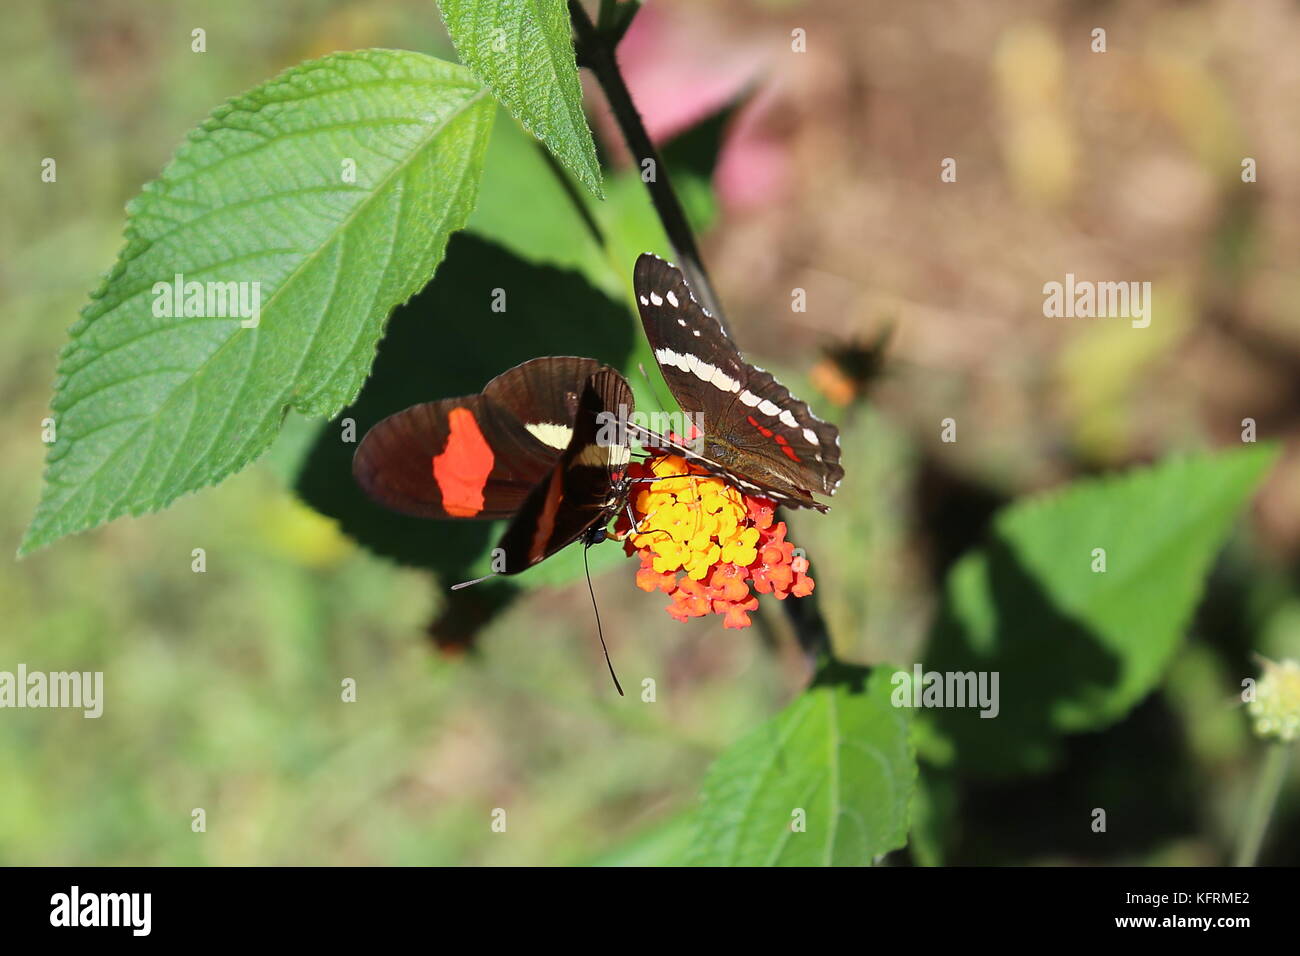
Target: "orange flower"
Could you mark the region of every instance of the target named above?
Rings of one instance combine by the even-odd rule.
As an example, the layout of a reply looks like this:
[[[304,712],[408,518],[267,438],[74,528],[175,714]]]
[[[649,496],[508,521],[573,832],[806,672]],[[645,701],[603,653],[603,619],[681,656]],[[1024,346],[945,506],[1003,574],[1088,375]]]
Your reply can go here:
[[[616,524],[615,534],[624,540],[627,554],[638,553],[642,565],[636,576],[636,585],[647,592],[662,591],[672,599],[666,611],[679,622],[713,613],[723,615],[725,628],[743,628],[752,624],[749,614],[758,608],[758,599],[749,589],[784,600],[790,593],[800,598],[813,592],[808,560],[785,539],[787,524],[775,521],[775,505],[769,500],[745,494],[678,455],[665,454],[628,466],[628,477],[638,481],[630,500],[636,527],[625,513]]]

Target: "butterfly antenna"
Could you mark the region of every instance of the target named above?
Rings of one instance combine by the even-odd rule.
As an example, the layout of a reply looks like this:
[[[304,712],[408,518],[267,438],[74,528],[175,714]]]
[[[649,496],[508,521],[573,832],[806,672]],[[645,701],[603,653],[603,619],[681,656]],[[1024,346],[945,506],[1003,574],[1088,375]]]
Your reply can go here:
[[[584,568],[598,628],[598,634],[609,672],[616,688],[620,696],[625,696],[624,692],[614,670],[604,639],[598,608],[590,575],[587,553],[591,546],[590,542],[584,542],[583,554]]]
[[[477,584],[496,576],[498,572],[492,572],[479,578],[458,583],[451,586],[450,590],[454,591],[466,588],[473,585]]]

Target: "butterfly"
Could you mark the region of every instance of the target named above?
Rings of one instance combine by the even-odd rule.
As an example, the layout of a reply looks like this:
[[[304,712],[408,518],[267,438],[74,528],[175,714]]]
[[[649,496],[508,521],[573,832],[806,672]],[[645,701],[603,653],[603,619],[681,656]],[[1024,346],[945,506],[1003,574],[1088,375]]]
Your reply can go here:
[[[544,357],[525,362],[493,378],[479,394],[418,404],[382,419],[367,432],[352,458],[355,482],[376,502],[399,513],[428,518],[509,519],[493,564],[493,572],[508,574],[522,572],[579,539],[598,540],[627,497],[625,473],[631,448],[608,423],[632,413],[633,392],[621,373],[590,358]]]
[[[748,363],[719,321],[697,301],[678,267],[648,252],[639,257],[634,268],[634,289],[643,327],[659,367],[675,399],[687,413],[703,417],[703,437],[693,445],[679,444],[677,449],[698,464],[746,492],[769,498],[781,505],[827,511],[828,506],[816,500],[814,494],[833,495],[843,477],[838,428],[816,417],[807,404],[794,396],[768,372]]]

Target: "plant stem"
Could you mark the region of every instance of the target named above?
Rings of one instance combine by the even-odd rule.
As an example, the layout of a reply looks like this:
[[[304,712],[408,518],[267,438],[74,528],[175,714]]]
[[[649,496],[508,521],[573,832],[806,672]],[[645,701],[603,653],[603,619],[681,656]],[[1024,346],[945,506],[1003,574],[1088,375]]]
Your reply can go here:
[[[649,180],[642,174],[656,212],[671,243],[690,287],[706,308],[726,327],[726,320],[706,271],[697,245],[683,208],[672,186],[668,171],[646,130],[618,67],[613,47],[596,27],[579,0],[569,0],[569,11],[577,38],[578,62],[591,70],[603,92],[639,170],[647,159],[651,161]]]
[[[628,147],[638,164],[651,159],[654,174],[648,181],[642,176],[657,214],[678,258],[678,263],[695,295],[726,330],[728,324],[705,268],[686,215],[672,186],[666,165],[651,141],[621,74],[615,55],[616,34],[605,33],[594,24],[579,0],[569,0],[570,17],[575,31],[577,62],[592,71],[603,91]],[[831,654],[829,631],[813,596],[781,603],[802,651],[812,663]],[[614,31],[615,4],[609,0],[601,0],[601,26]]]
[[[616,10],[618,4],[618,0],[600,0],[600,3],[597,22],[597,29],[603,31],[612,28],[615,22]]]
[[[1272,813],[1286,776],[1292,747],[1287,743],[1275,742],[1270,744],[1259,773],[1242,830],[1241,840],[1234,861],[1235,866],[1250,867],[1255,865]]]

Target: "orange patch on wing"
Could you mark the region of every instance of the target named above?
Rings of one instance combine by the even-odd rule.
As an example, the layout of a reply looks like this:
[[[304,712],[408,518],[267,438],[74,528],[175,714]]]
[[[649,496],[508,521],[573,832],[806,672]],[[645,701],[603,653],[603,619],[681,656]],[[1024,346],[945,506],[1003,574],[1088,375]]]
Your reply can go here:
[[[440,492],[444,510],[450,515],[457,517],[472,517],[482,511],[485,502],[483,492],[495,460],[494,453],[484,437],[472,412],[465,408],[454,408],[449,415],[450,435],[442,452],[432,458],[432,473]]]

